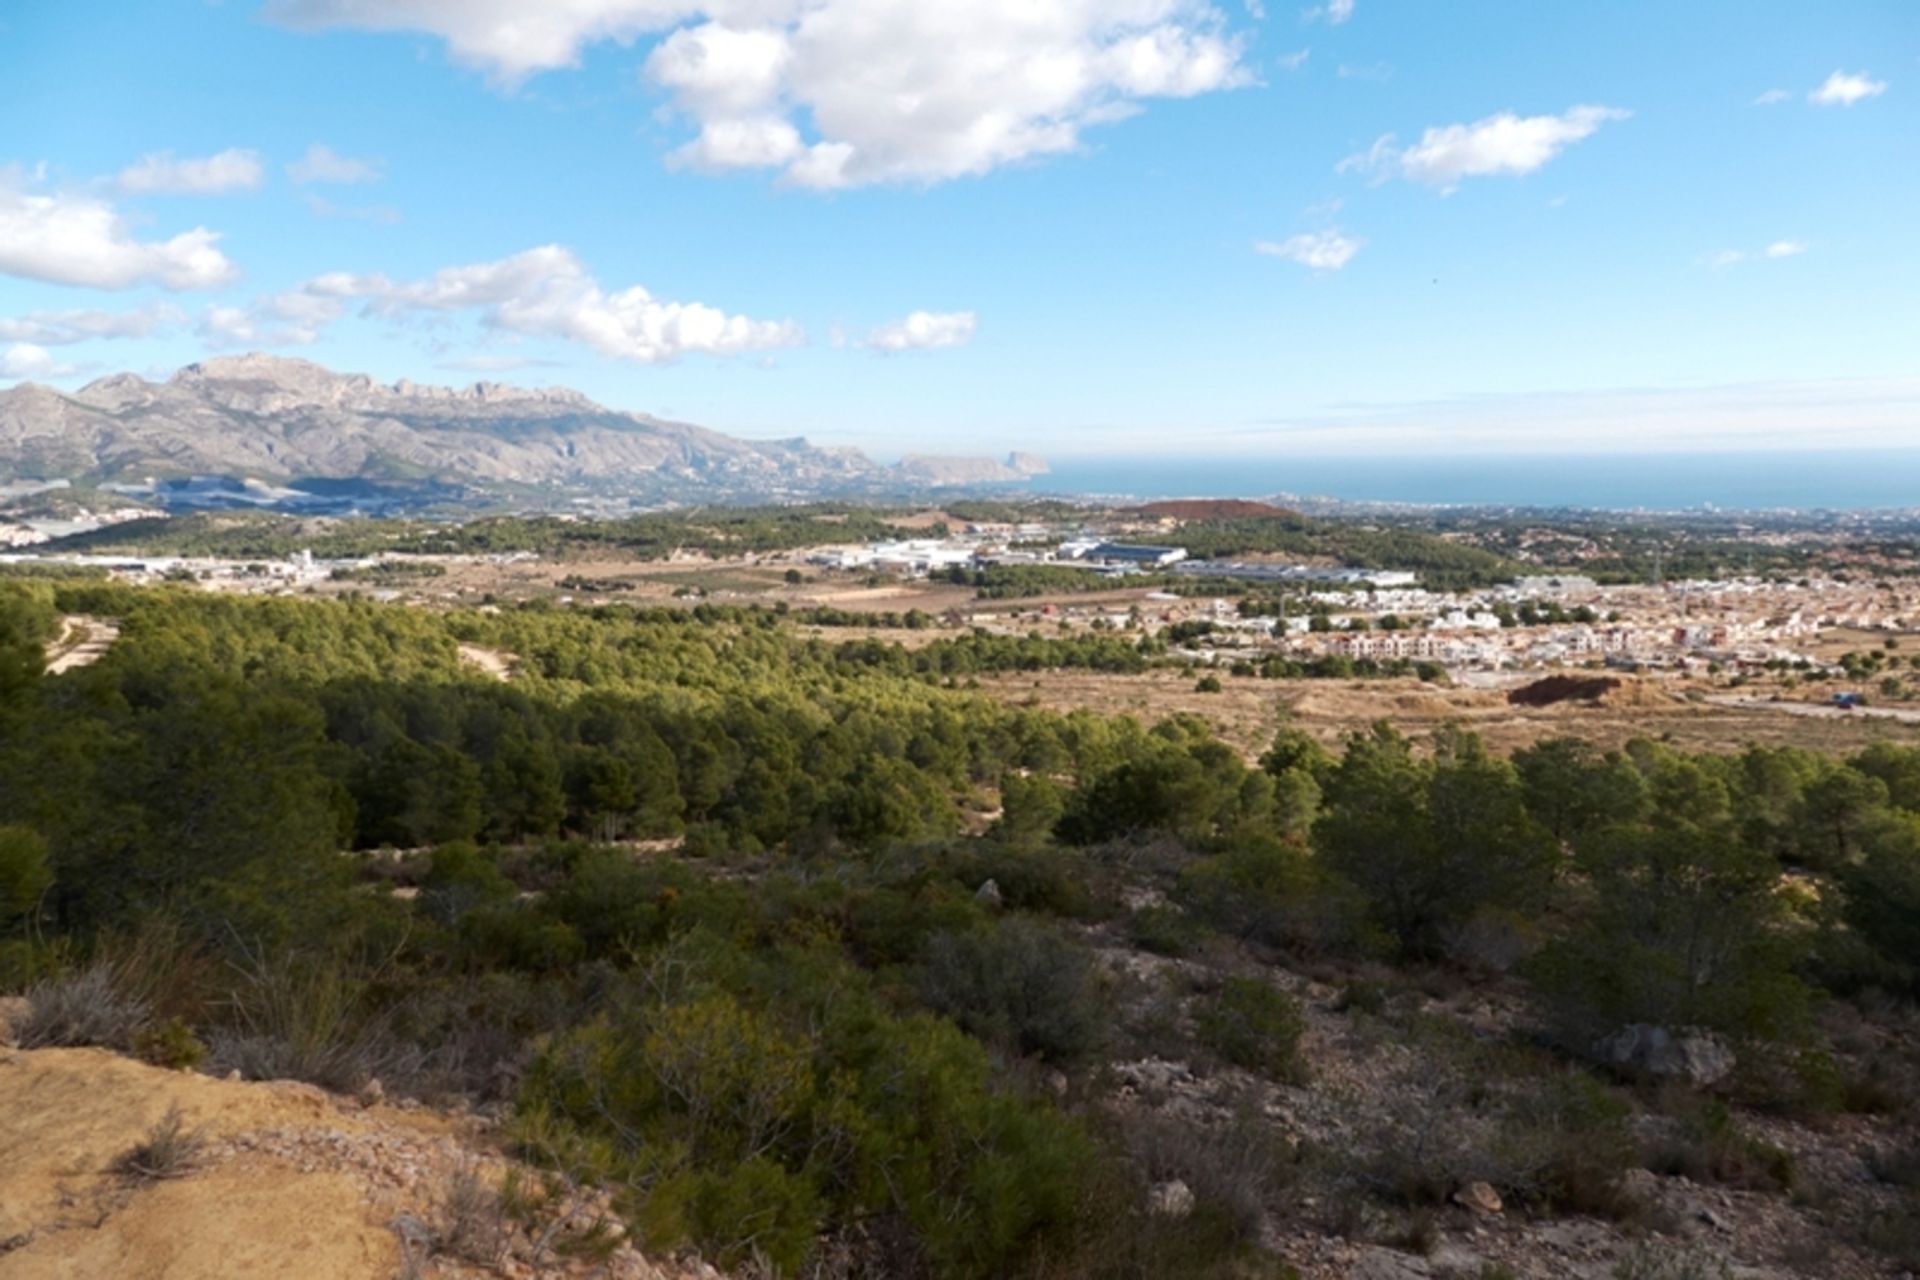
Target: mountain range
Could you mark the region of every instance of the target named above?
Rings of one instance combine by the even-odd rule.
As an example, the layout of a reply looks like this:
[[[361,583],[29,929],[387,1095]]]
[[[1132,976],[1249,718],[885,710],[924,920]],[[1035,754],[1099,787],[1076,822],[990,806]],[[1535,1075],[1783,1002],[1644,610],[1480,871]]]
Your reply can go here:
[[[162,383],[123,372],[68,392],[28,382],[0,392],[0,481],[55,481],[128,491],[183,505],[206,505],[207,494],[230,494],[252,505],[275,505],[275,495],[356,492],[442,501],[533,500],[586,495],[645,503],[788,499],[1016,484],[1046,472],[1046,462],[1025,453],[992,458],[909,456],[896,465],[877,463],[855,448],[819,448],[802,439],[744,440],[686,423],[607,408],[567,388],[526,389],[487,381],[456,389],[338,373],[306,360],[251,354],[190,364]]]

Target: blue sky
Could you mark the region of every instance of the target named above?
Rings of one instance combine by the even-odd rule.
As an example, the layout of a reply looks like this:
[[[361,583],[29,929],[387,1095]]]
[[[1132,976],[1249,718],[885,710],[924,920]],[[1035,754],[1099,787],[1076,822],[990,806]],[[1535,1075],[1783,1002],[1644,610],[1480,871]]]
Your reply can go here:
[[[123,368],[158,376],[206,356],[262,348],[388,379],[564,383],[608,403],[754,436],[804,435],[875,452],[1322,454],[1920,446],[1920,6],[1906,1],[1564,4],[1328,0],[1318,8],[1227,0],[579,0],[536,6],[514,0],[14,0],[0,14],[0,279],[0,377],[72,385]]]

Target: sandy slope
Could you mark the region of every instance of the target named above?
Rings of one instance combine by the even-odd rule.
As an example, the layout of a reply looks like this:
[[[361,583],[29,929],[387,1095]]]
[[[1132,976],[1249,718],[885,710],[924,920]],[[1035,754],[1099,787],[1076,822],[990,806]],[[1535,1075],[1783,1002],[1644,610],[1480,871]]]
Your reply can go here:
[[[0,1051],[0,1249],[24,1236],[26,1242],[0,1253],[0,1276],[21,1278],[118,1276],[236,1278],[266,1276],[389,1277],[399,1266],[394,1238],[345,1172],[303,1172],[265,1154],[212,1155],[205,1170],[183,1179],[131,1188],[107,1171],[114,1158],[140,1141],[172,1106],[215,1142],[253,1131],[320,1127],[359,1134],[392,1119],[343,1112],[322,1092],[296,1084],[248,1084],[155,1068],[99,1050]]]
[[[294,1082],[253,1083],[166,1070],[97,1049],[22,1050],[6,1047],[7,1008],[0,1006],[0,1280],[262,1280],[388,1280],[406,1274],[394,1223],[436,1224],[449,1184],[463,1170],[496,1187],[508,1165],[495,1134],[480,1120],[384,1105],[367,1106]],[[597,1275],[613,1280],[724,1280],[698,1260],[655,1263],[624,1244],[602,1263],[570,1263],[510,1230],[503,1250],[482,1267],[439,1256],[421,1274],[430,1277]],[[114,1159],[141,1142],[172,1107],[205,1141],[189,1173],[166,1181],[134,1182],[113,1172]],[[565,1223],[583,1225],[607,1213],[606,1198],[590,1194],[570,1201]]]

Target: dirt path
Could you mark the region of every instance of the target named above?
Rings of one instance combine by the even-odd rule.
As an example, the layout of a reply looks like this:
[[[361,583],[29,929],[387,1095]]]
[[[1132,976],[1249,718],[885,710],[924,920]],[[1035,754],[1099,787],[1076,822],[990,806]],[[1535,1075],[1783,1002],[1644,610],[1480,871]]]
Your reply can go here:
[[[1920,709],[1861,706],[1846,708],[1825,704],[1729,695],[1707,695],[1706,701],[1722,706],[1765,710],[1784,714],[1827,719],[1860,718],[1878,718],[1920,724]]]
[[[501,651],[462,643],[458,648],[458,655],[461,661],[502,682],[511,680],[513,664],[517,659],[514,655]]]
[[[62,635],[47,647],[47,674],[57,675],[92,664],[104,656],[120,635],[118,623],[110,620],[75,615],[62,618]]]

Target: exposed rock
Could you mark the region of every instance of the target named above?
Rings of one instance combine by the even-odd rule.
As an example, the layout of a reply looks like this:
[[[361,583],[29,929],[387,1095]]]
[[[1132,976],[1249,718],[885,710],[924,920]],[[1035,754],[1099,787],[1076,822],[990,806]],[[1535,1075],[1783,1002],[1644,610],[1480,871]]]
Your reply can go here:
[[[1178,1218],[1184,1218],[1192,1212],[1195,1202],[1194,1193],[1184,1181],[1176,1179],[1157,1184],[1150,1190],[1148,1201],[1150,1211],[1156,1215]]]
[[[1452,1198],[1454,1203],[1474,1213],[1484,1215],[1495,1215],[1503,1212],[1503,1202],[1495,1188],[1483,1181],[1474,1181],[1465,1184],[1455,1191]]]
[[[997,907],[1002,904],[1002,894],[996,880],[989,878],[980,885],[975,894],[976,899],[988,905]]]
[[[1353,1280],[1426,1280],[1435,1274],[1431,1264],[1421,1258],[1379,1247],[1369,1247],[1362,1250],[1349,1272]]]
[[[1731,1074],[1737,1059],[1723,1039],[1707,1031],[1686,1028],[1678,1032],[1650,1024],[1630,1024],[1595,1046],[1599,1059],[1616,1068],[1660,1078],[1681,1079],[1699,1088],[1714,1085]]]

